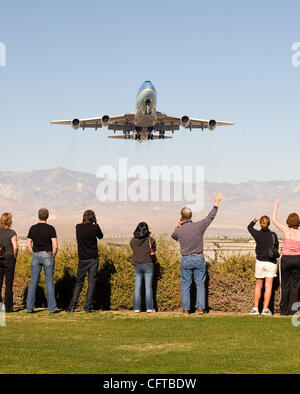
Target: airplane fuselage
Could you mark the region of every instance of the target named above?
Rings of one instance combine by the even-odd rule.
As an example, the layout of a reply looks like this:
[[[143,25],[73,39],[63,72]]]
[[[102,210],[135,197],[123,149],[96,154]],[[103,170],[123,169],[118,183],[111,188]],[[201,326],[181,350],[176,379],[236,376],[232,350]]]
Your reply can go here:
[[[156,122],[156,112],[157,96],[156,91],[153,85],[150,81],[145,81],[142,85],[138,92],[137,96],[136,105],[136,111],[134,119],[134,123],[136,127],[136,131],[147,131],[147,132],[151,131],[151,128],[155,126]]]

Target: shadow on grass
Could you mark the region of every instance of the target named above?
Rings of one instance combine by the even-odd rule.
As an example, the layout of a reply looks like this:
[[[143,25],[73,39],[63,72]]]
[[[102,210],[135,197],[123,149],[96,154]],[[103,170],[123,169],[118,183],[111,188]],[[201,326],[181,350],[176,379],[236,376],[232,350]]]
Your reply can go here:
[[[42,286],[38,285],[36,291],[35,308],[47,308],[47,299],[45,293],[45,292]],[[26,307],[27,296],[28,294],[28,285],[25,289],[23,297],[23,303]]]

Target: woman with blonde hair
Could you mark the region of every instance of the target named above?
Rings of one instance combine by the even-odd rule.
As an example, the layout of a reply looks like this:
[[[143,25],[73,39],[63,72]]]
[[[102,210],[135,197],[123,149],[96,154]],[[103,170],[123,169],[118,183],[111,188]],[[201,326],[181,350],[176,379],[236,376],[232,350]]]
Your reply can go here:
[[[299,228],[300,220],[298,213],[291,213],[289,214],[285,224],[279,222],[277,216],[280,203],[279,199],[275,201],[272,221],[277,228],[283,232],[284,236],[282,254],[280,268],[280,284],[281,288],[280,307],[280,315],[288,315],[293,314],[293,304],[299,302],[300,282],[300,232]]]
[[[13,284],[14,278],[15,266],[18,250],[17,235],[15,231],[11,229],[12,221],[12,215],[9,213],[3,213],[0,219],[0,300],[2,303],[2,288],[4,279],[5,277],[5,307],[6,313],[13,312]]]

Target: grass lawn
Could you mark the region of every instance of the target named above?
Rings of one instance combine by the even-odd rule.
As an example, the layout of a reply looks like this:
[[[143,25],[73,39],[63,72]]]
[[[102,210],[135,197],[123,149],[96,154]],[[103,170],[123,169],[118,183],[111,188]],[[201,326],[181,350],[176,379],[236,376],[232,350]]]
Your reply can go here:
[[[89,314],[78,312],[71,314],[64,312],[54,315],[49,315],[48,311],[39,311],[32,315],[27,315],[25,310],[7,315],[5,327],[0,327],[0,373],[178,373],[298,373],[300,369],[300,327],[293,326],[289,317],[270,317],[217,314],[212,313],[204,316],[184,316],[180,313],[157,313],[151,315],[144,313],[138,315],[133,312],[96,312]]]

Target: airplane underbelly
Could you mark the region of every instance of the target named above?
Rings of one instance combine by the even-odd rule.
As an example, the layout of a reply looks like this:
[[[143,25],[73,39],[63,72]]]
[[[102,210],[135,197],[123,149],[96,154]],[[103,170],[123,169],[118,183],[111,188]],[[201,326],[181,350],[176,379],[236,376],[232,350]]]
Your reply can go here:
[[[141,113],[136,113],[136,115],[134,121],[135,126],[140,127],[151,127],[155,126],[156,120],[155,115],[153,114],[148,115]]]

